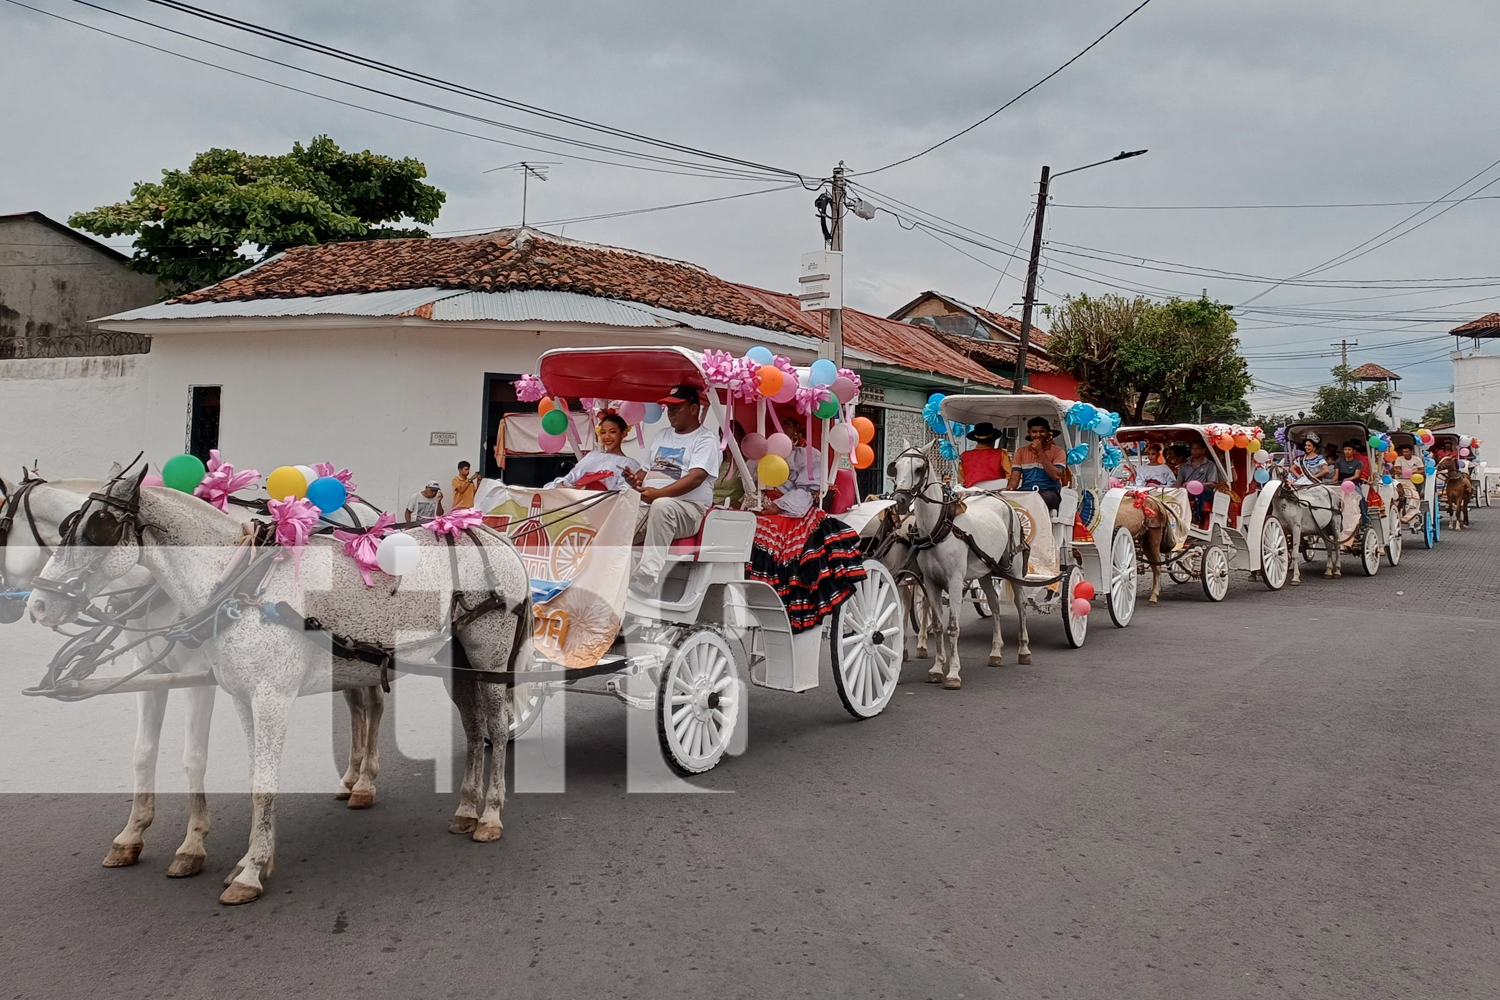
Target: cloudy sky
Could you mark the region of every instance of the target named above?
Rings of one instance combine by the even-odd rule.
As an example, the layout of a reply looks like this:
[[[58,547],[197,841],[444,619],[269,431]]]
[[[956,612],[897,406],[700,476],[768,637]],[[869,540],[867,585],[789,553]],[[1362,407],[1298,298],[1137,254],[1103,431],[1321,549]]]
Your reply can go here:
[[[519,221],[521,184],[514,172],[483,172],[520,159],[555,161],[546,184],[531,184],[530,221],[575,219],[782,187],[794,171],[816,184],[841,159],[855,175],[913,154],[985,116],[1067,60],[1131,10],[1139,0],[703,4],[694,0],[463,2],[196,0],[206,8],[528,104],[769,167],[733,177],[704,176],[707,160],[682,154],[686,169],[625,155],[647,148],[361,69],[135,0],[0,0],[0,86],[9,97],[0,160],[0,211],[40,210],[56,218],[126,196],[130,186],[215,145],[273,154],[321,132],[345,146],[420,158],[449,197],[436,231],[495,229]],[[1490,224],[1500,205],[1500,168],[1500,99],[1492,52],[1500,14],[1494,1],[1154,0],[1078,62],[976,130],[912,162],[859,178],[869,200],[914,207],[847,224],[846,303],[883,314],[928,288],[1017,313],[1025,270],[1006,256],[1022,240],[1042,163],[1058,171],[1137,148],[1150,154],[1058,180],[1048,212],[1043,302],[1076,292],[1207,293],[1237,306],[1261,410],[1303,407],[1347,338],[1353,362],[1377,361],[1405,375],[1404,413],[1450,396],[1447,328],[1500,307],[1500,266]],[[545,228],[697,262],[727,278],[791,291],[799,254],[821,246],[810,193],[798,186],[726,201]],[[17,6],[17,2],[193,57],[374,110],[352,108],[181,59]],[[327,81],[161,30],[166,27],[333,76]],[[617,148],[604,152],[519,134],[463,114]],[[432,110],[352,88],[344,80],[440,105]],[[1293,285],[1273,282],[1333,263]]]

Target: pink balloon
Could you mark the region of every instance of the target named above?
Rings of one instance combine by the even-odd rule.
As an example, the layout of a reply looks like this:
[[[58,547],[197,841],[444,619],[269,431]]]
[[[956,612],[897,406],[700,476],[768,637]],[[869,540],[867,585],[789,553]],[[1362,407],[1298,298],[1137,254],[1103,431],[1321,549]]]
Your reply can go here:
[[[794,398],[798,387],[798,382],[796,378],[788,377],[783,380],[782,388],[770,398],[776,402],[789,402]]]
[[[1119,488],[1124,486],[1124,481],[1116,477],[1111,476],[1109,480],[1109,484],[1111,488]]]
[[[1078,617],[1087,616],[1091,610],[1091,606],[1090,602],[1080,597],[1074,599],[1071,604],[1073,616]]]
[[[847,403],[853,400],[858,394],[858,390],[852,380],[845,376],[839,376],[833,382],[830,387],[833,394],[841,403]]]
[[[1459,449],[1459,455],[1466,457],[1470,455],[1470,448],[1464,447]]]
[[[142,481],[142,486],[150,486],[161,487],[165,485],[162,477],[158,474],[148,472]]]
[[[544,452],[551,454],[555,454],[561,451],[566,445],[566,436],[551,434],[545,431],[541,431],[538,438],[539,443]]]
[[[1197,496],[1202,494],[1204,489],[1203,483],[1199,481],[1193,480],[1185,484],[1185,489],[1190,495]]]
[[[767,454],[767,439],[761,434],[752,432],[744,436],[740,443],[740,448],[743,455],[747,460],[755,461]]]
[[[639,424],[644,420],[645,412],[645,404],[637,401],[626,401],[621,403],[618,413],[628,424],[633,425]]]
[[[1345,493],[1355,493],[1358,488],[1355,482],[1351,480],[1346,480],[1341,484],[1341,488]]]
[[[794,446],[790,437],[783,433],[775,433],[766,438],[766,450],[767,454],[778,456],[784,459],[789,457]]]

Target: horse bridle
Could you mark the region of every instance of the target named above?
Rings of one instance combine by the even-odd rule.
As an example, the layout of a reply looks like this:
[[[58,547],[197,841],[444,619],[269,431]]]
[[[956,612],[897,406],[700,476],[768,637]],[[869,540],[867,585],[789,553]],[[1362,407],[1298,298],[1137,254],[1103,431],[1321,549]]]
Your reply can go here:
[[[89,582],[110,550],[122,543],[128,528],[135,540],[139,541],[144,526],[139,521],[139,477],[128,498],[122,499],[111,494],[111,489],[125,480],[129,472],[129,466],[99,490],[89,494],[83,505],[64,519],[60,526],[60,547],[78,548],[80,536],[89,548],[99,550],[80,571],[67,581],[55,581],[39,575],[33,579],[31,588],[62,595],[75,600],[87,596]],[[89,510],[96,503],[100,509]]]

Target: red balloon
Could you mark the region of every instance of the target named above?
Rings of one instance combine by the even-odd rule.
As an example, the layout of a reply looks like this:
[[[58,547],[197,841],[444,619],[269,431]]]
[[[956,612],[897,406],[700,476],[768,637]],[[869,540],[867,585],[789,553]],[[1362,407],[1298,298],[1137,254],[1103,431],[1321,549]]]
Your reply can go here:
[[[1080,598],[1086,601],[1091,601],[1096,595],[1096,591],[1092,583],[1085,580],[1079,582],[1074,588],[1074,594],[1075,598]]]

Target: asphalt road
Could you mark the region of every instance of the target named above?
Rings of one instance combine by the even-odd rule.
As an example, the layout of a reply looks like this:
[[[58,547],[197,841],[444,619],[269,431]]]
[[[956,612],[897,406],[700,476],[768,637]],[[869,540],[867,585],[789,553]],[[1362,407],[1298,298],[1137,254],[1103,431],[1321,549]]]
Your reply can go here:
[[[1055,620],[1033,620],[1034,665],[986,668],[983,627],[967,624],[965,688],[953,693],[920,682],[927,664],[912,660],[889,711],[861,724],[845,715],[829,683],[802,696],[753,692],[749,751],[699,781],[724,795],[625,795],[623,711],[602,699],[569,701],[566,794],[513,796],[502,842],[482,846],[444,832],[455,796],[433,793],[432,764],[387,754],[376,809],[352,813],[324,794],[281,797],[277,870],[262,901],[232,910],[216,903],[220,879],[244,848],[249,806],[243,797],[216,795],[208,873],[190,880],[163,877],[186,811],[180,798],[164,802],[140,866],[107,871],[98,864],[127,811],[121,794],[0,796],[0,995],[19,997],[297,995],[381,997],[1451,997],[1500,995],[1500,624],[1500,516],[1480,509],[1468,533],[1449,533],[1431,553],[1408,545],[1401,567],[1304,585],[1275,595],[1238,574],[1224,604],[1208,605],[1193,585],[1173,589],[1120,632],[1100,612],[1086,648],[1069,652]],[[99,765],[128,771],[125,757]]]

